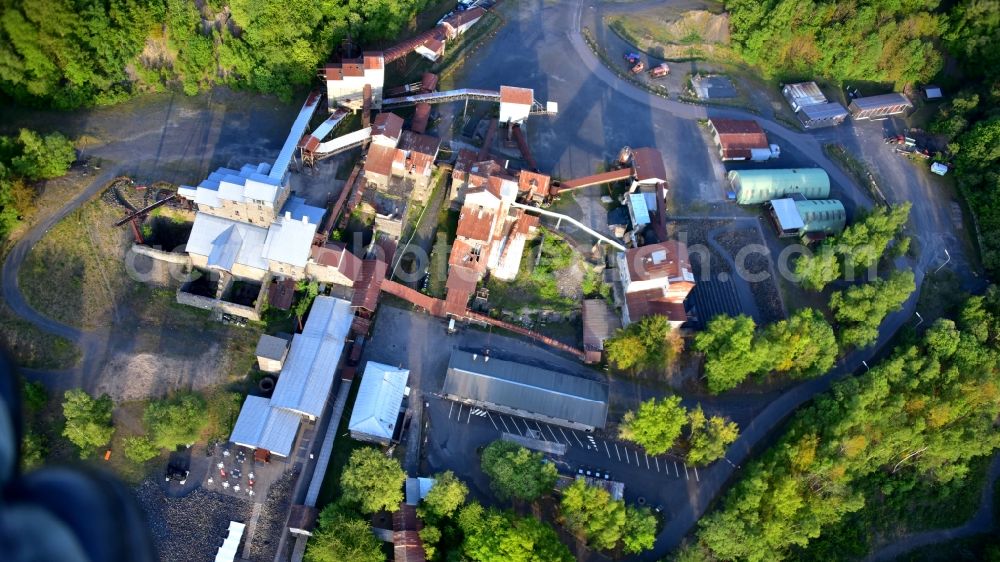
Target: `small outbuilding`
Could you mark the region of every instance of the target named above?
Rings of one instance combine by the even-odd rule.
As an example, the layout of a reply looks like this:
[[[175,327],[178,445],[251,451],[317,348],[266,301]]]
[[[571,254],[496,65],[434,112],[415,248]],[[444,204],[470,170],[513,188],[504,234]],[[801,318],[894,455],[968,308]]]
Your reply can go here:
[[[780,153],[778,146],[769,144],[765,132],[755,120],[718,119],[710,119],[709,125],[713,135],[713,139],[719,150],[720,156],[723,161],[738,161],[745,160],[762,161],[779,157]]]
[[[392,442],[398,428],[402,403],[409,390],[407,386],[409,371],[383,364],[370,361],[366,364],[349,423],[349,432],[354,439],[387,445]]]
[[[825,199],[829,197],[830,189],[830,180],[826,172],[820,168],[804,168],[800,169],[740,170],[729,171],[728,178],[738,203],[742,205],[761,204],[774,199],[780,199],[795,194],[799,194],[808,199]]]
[[[943,98],[943,93],[940,87],[932,85],[926,85],[923,89],[925,99],[930,100],[939,100]]]
[[[605,341],[613,336],[616,331],[622,327],[619,317],[606,301],[602,299],[588,299],[583,301],[582,313],[583,333],[583,344],[586,363],[596,363],[601,361]]]
[[[288,353],[289,342],[286,339],[266,334],[262,334],[258,342],[256,349],[256,355],[259,367],[261,371],[272,373],[279,372],[282,368]]]
[[[829,235],[840,234],[845,229],[847,217],[845,207],[840,200],[818,200],[796,201],[795,206],[803,222],[802,232],[807,234],[822,233]]]

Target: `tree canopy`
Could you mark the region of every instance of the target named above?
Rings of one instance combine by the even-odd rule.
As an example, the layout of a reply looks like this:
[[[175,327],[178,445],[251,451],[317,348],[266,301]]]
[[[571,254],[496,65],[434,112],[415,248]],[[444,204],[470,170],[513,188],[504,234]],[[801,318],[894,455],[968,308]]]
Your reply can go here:
[[[458,524],[465,537],[462,546],[462,552],[468,559],[478,562],[572,562],[574,559],[568,548],[560,542],[557,534],[551,527],[532,518],[522,518],[510,513],[502,513],[494,509],[484,509],[479,503],[470,503],[460,509],[458,516]]]
[[[317,527],[309,541],[304,556],[305,562],[340,562],[349,560],[353,562],[384,562],[386,558],[381,548],[381,543],[372,532],[370,524],[361,518],[343,513],[337,504],[330,504],[320,512],[317,522]]]
[[[689,412],[689,430],[688,443],[689,447],[685,462],[698,466],[710,463],[724,456],[728,446],[738,438],[739,432],[737,424],[723,417],[718,416],[706,417],[700,405]]]
[[[68,139],[58,133],[43,135],[27,129],[21,129],[17,136],[0,136],[0,239],[6,238],[22,218],[31,213],[34,207],[35,190],[27,183],[39,180],[55,178],[64,175],[75,160],[75,149]],[[2,76],[2,62],[0,62],[0,76]],[[0,46],[0,54],[4,47]]]
[[[107,394],[103,394],[96,399],[79,389],[72,389],[65,392],[62,407],[66,423],[62,434],[79,449],[81,458],[86,458],[98,447],[105,445],[110,441],[114,430],[112,423],[113,402]]]
[[[681,398],[676,395],[658,400],[654,398],[641,403],[637,411],[628,411],[624,416],[619,429],[619,436],[623,439],[634,442],[642,446],[648,454],[657,455],[665,453],[672,447],[679,436],[686,421],[686,411],[681,404]]]
[[[555,466],[550,463],[543,462],[543,455],[529,450],[509,441],[497,440],[488,445],[482,452],[481,465],[483,472],[490,477],[492,489],[501,499],[517,499],[525,501],[531,501],[551,491],[555,484],[558,474]]]
[[[369,514],[383,510],[395,511],[404,498],[403,491],[406,475],[396,459],[387,457],[380,451],[371,447],[363,447],[353,451],[341,476],[342,497],[346,502],[357,505],[361,513]]]
[[[914,273],[908,270],[894,272],[886,279],[879,278],[869,283],[853,286],[831,296],[830,307],[839,326],[838,332],[842,346],[847,347],[853,346],[861,348],[869,346],[877,341],[879,328],[886,315],[899,309],[915,289]]]
[[[624,370],[635,368],[655,368],[664,366],[678,354],[683,343],[671,330],[668,319],[660,315],[650,315],[619,330],[604,344],[608,360],[618,368]]]
[[[193,393],[181,393],[169,399],[151,401],[145,409],[143,419],[153,444],[160,448],[172,449],[176,446],[196,442],[205,426],[207,406],[204,399],[200,395]]]
[[[633,509],[625,506],[624,501],[612,499],[611,495],[603,488],[589,485],[582,479],[578,479],[564,489],[560,507],[561,515],[570,531],[584,538],[590,546],[603,550],[611,550],[621,543],[626,553],[635,554],[651,548],[655,542],[656,526],[656,518],[648,508]]]
[[[875,492],[881,495],[905,494],[916,482],[947,483],[965,476],[971,459],[992,453],[1000,444],[994,423],[1000,411],[1000,346],[995,338],[981,339],[984,323],[995,326],[1000,314],[1000,300],[994,287],[985,297],[971,297],[956,323],[936,321],[917,345],[905,345],[865,374],[844,379],[795,416],[778,442],[742,471],[742,477],[726,495],[721,507],[700,521],[699,542],[717,559],[752,560],[779,560],[787,557],[792,547],[803,548],[846,515],[862,508],[866,500],[862,483],[877,475],[881,482]]]
[[[424,518],[427,514],[432,518],[436,519],[452,517],[458,508],[464,504],[468,491],[468,487],[450,471],[445,472],[434,475],[434,484],[420,504],[420,509]]]
[[[734,317],[719,315],[708,322],[706,329],[696,335],[694,348],[705,354],[705,372],[709,390],[715,394],[735,387],[744,381],[749,375],[758,371],[763,363],[763,356],[760,349],[753,345],[756,325],[751,317],[744,315]]]

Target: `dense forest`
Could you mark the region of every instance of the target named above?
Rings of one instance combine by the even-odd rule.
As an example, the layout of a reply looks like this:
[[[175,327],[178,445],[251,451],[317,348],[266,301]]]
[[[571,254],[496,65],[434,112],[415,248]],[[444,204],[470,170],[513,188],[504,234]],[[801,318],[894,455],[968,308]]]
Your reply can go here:
[[[105,0],[99,3],[82,0],[4,0],[0,6],[0,90],[20,103],[68,108],[118,102],[136,93],[173,87],[192,94],[218,83],[288,97],[295,88],[309,84],[320,66],[348,35],[362,43],[394,38],[425,4],[427,0],[203,0]]]
[[[746,467],[739,482],[726,495],[721,508],[701,520],[697,544],[681,554],[682,559],[781,560],[805,548],[848,515],[863,508],[867,501],[891,501],[920,489],[938,501],[947,502],[947,491],[968,474],[970,463],[1000,447],[1000,435],[993,426],[1000,410],[1000,289],[994,286],[985,296],[968,298],[955,320],[938,319],[917,343],[900,345],[892,356],[865,374],[836,383],[831,390],[795,416],[785,434],[767,452]]]

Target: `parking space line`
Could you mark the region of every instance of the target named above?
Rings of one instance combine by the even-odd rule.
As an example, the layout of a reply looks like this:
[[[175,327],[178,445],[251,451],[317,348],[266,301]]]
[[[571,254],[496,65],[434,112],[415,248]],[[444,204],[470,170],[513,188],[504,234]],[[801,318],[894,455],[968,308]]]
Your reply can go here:
[[[467,425],[470,423],[472,414],[472,410],[471,407],[469,413],[468,411],[467,420]]]
[[[696,478],[696,482],[700,482],[700,480],[697,469],[696,467],[693,467]]]
[[[675,470],[675,474],[679,479],[679,476],[678,465],[676,461],[673,461],[674,466]]]
[[[543,441],[547,441],[548,440],[544,437],[544,433],[537,421],[536,422],[536,427]]]
[[[656,468],[657,472],[660,472],[660,468],[658,462],[658,458],[656,457],[654,457],[654,461]]]
[[[548,429],[551,436],[552,436],[554,441],[558,443],[559,441],[552,430],[551,426],[547,424],[546,426]]]
[[[450,405],[448,417],[449,421],[451,418],[451,416],[453,412],[454,402],[451,402]]]
[[[460,422],[460,419],[462,411],[463,406],[461,403],[460,406],[456,419],[456,421]]]
[[[624,448],[626,452],[625,457],[626,464],[630,464],[628,452],[627,448],[622,447]]]
[[[567,445],[571,446],[570,440],[569,440],[567,435],[566,435],[564,431],[560,426],[560,431],[564,438],[566,439]]]
[[[688,481],[690,479],[688,470],[686,464],[684,464],[685,472],[685,476]]]
[[[610,459],[610,452],[607,446],[606,441],[602,441],[603,445],[604,443],[604,447],[606,450],[607,455]]]
[[[575,431],[571,430],[571,432],[574,436],[578,442],[581,448],[584,448],[584,446],[582,442],[579,438]]]
[[[637,466],[639,466],[639,461],[637,451],[634,451],[636,462]]]
[[[617,446],[617,443],[614,444],[616,450],[616,454],[620,463],[621,460],[621,456],[619,450]]]
[[[492,425],[494,426],[495,430],[499,431],[499,429],[497,425],[496,425],[488,411],[485,411],[486,414]]]
[[[504,426],[507,433],[510,433],[509,428],[506,423],[501,414],[498,414],[498,418],[499,418],[501,422]]]
[[[644,454],[646,465],[648,470],[649,468],[650,470],[650,466],[648,462],[648,454]]]

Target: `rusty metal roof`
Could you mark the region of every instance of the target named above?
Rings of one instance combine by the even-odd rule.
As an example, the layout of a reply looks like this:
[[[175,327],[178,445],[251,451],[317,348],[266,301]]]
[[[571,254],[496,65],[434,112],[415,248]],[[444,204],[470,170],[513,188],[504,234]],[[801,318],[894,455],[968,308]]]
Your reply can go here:
[[[427,103],[419,103],[415,106],[414,115],[411,122],[411,129],[417,133],[424,133],[428,125],[431,111],[431,105]]]
[[[509,103],[532,106],[534,100],[533,95],[533,90],[529,88],[525,88],[508,86],[500,86],[500,97],[501,103]]]
[[[372,136],[382,135],[398,141],[402,132],[404,120],[396,114],[389,112],[384,112],[377,115],[374,119],[371,132]]]
[[[368,174],[376,174],[384,176],[391,176],[392,165],[396,150],[395,148],[382,146],[374,144],[369,148],[364,165],[364,171]]]
[[[641,182],[650,180],[667,181],[666,172],[662,157],[659,151],[654,148],[647,147],[637,149],[633,151],[633,167],[636,180]]]
[[[723,152],[723,156],[729,158],[750,158],[752,149],[757,148],[765,149],[770,147],[765,133],[756,121],[752,120],[718,119],[711,119],[710,123],[716,132]]]
[[[477,208],[467,205],[462,208],[459,219],[456,233],[457,237],[486,242],[490,242],[494,224],[495,214],[489,210],[482,208]]]
[[[519,192],[528,192],[536,196],[545,197],[549,195],[549,189],[551,178],[547,175],[526,170],[521,170],[518,177]]]
[[[379,260],[363,260],[360,273],[354,288],[355,289],[352,301],[352,306],[366,309],[370,311],[374,311],[377,305],[379,293],[386,276],[387,268],[386,262]]]
[[[268,294],[268,303],[269,305],[282,310],[289,310],[293,300],[296,284],[295,280],[291,278],[287,278],[280,281],[273,281],[269,287]]]

